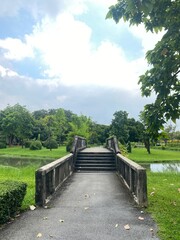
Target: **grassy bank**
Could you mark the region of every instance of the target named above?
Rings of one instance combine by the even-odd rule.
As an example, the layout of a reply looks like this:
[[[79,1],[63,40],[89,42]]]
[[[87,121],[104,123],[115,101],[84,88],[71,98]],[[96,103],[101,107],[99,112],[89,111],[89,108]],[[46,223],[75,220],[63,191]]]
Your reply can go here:
[[[57,149],[53,149],[52,151],[49,150],[44,148],[41,150],[37,150],[35,151],[19,147],[11,147],[13,148],[0,149],[0,158],[1,162],[0,167],[0,181],[3,180],[12,180],[21,181],[27,183],[27,193],[23,202],[23,206],[21,207],[26,210],[29,206],[34,204],[35,186],[35,172],[42,164],[41,158],[42,159],[47,159],[51,160],[53,159],[57,159],[67,154],[66,149],[65,147],[61,147]],[[21,164],[16,166],[16,162],[18,158],[19,160],[20,158]],[[5,166],[1,163],[4,161],[6,166]],[[10,162],[11,165],[9,166],[6,165]],[[27,166],[27,162],[28,160],[28,164]],[[10,159],[11,161],[8,160]]]
[[[149,205],[147,210],[150,212],[157,223],[159,228],[159,235],[160,239],[164,240],[168,240],[172,239],[174,240],[178,240],[180,235],[180,227],[179,229],[180,223],[180,174],[176,173],[154,173],[148,172],[148,197]]]
[[[180,235],[180,229],[179,231],[180,221],[180,173],[168,172],[159,173],[161,172],[154,173],[147,170],[148,184],[148,201],[149,205],[148,206],[147,211],[151,213],[158,225],[159,232],[158,233],[160,239],[165,240],[178,240]],[[128,157],[133,160],[139,163],[167,162],[180,161],[180,152],[173,151],[169,150],[151,149],[151,154],[147,153],[146,149],[142,148],[133,148],[131,152]]]
[[[151,154],[148,154],[145,148],[132,148],[132,153],[129,153],[128,156],[131,159],[139,163],[151,163],[155,162],[176,161],[180,161],[180,152],[178,151],[163,150],[155,149],[151,149]]]
[[[0,157],[20,157],[37,158],[45,158],[56,159],[63,156],[67,154],[65,146],[60,147],[57,149],[53,149],[51,152],[49,149],[43,148],[40,150],[30,150],[27,148],[23,148],[19,146],[15,147],[8,147],[4,149],[0,149]]]
[[[36,164],[29,166],[21,168],[17,168],[8,166],[4,166],[0,165],[0,181],[8,180],[12,180],[21,181],[27,183],[27,192],[23,202],[22,209],[27,209],[29,206],[30,205],[34,204],[35,185],[35,170],[41,165],[37,163]]]

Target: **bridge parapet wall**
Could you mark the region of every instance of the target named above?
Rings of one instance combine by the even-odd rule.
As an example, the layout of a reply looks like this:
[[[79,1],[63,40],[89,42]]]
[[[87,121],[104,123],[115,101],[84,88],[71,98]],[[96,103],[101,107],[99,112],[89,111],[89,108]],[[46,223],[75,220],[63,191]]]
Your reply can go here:
[[[36,205],[40,206],[44,206],[51,199],[52,195],[73,172],[73,155],[71,152],[70,154],[53,162],[46,165],[42,167],[37,170],[35,175],[36,181],[36,190],[35,199]]]
[[[53,194],[72,173],[73,173],[76,156],[78,152],[86,147],[86,141],[83,137],[75,136],[73,146],[71,153],[46,165],[38,169],[35,174],[36,187],[35,200],[36,205],[40,206],[44,206],[51,198]]]
[[[108,138],[106,141],[106,147],[114,152],[114,153],[116,157],[116,167],[118,175],[119,175],[133,196],[138,205],[141,206],[146,207],[148,203],[147,194],[147,182],[146,169],[141,166],[133,161],[127,158],[120,154],[121,153],[118,144],[117,138],[115,136]]]
[[[148,202],[147,197],[147,182],[146,169],[134,162],[125,157],[120,154],[117,154],[116,157],[116,166],[118,175],[119,175],[127,187],[130,191],[138,205],[143,207],[147,207]]]

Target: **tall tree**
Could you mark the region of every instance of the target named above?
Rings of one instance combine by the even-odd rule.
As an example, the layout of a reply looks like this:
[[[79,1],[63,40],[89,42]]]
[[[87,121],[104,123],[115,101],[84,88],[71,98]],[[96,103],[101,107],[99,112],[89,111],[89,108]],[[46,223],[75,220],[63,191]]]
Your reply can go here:
[[[180,23],[180,0],[148,0],[144,1],[136,0],[117,0],[117,4],[110,7],[106,18],[113,18],[117,24],[122,17],[124,21],[128,21],[132,25],[138,25],[143,23],[147,31],[156,32],[163,30],[165,32],[161,40],[156,45],[154,49],[147,52],[146,58],[151,68],[147,70],[144,75],[140,76],[139,83],[141,86],[142,95],[147,97],[154,93],[156,94],[156,99],[154,103],[146,105],[144,109],[144,115],[146,119],[147,128],[147,132],[157,137],[159,129],[163,128],[163,124],[170,119],[174,122],[180,115],[180,80]]]
[[[9,145],[10,145],[14,142],[13,141],[15,138],[22,143],[22,147],[23,146],[24,140],[29,138],[31,136],[32,132],[33,124],[33,120],[32,116],[26,108],[18,104],[17,104],[13,106],[9,106],[9,104],[1,113],[0,123],[3,134],[5,135],[8,140]]]
[[[128,123],[128,113],[125,111],[116,111],[113,116],[114,116],[111,123],[111,133],[116,136],[119,141],[123,144],[127,142],[129,136]]]

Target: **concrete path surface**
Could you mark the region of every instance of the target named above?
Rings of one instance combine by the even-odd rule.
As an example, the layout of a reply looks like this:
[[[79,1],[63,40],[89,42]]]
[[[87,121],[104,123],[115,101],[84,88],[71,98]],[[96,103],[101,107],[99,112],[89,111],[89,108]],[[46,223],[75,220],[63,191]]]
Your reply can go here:
[[[109,152],[113,152],[108,149],[102,146],[98,146],[100,147],[96,147],[86,148],[81,151],[81,152],[85,153],[86,152],[90,153],[89,152],[93,153],[102,152],[104,153]]]
[[[155,236],[156,232],[156,225],[147,213],[141,213],[141,210],[136,207],[127,192],[122,185],[115,173],[74,173],[61,188],[49,205],[47,209],[39,208],[33,211],[28,211],[24,213],[12,223],[4,227],[4,229],[0,230],[0,240],[32,240],[36,239],[49,240],[122,240],[142,240],[159,239]],[[126,230],[123,226],[128,225],[130,229]],[[140,217],[144,219],[141,220],[137,219]]]

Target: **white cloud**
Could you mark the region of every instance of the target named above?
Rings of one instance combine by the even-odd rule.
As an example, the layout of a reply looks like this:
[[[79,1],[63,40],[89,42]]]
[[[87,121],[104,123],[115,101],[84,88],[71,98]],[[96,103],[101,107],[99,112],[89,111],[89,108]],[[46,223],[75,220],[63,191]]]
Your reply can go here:
[[[47,78],[51,78],[50,81],[39,80],[39,83],[49,85],[56,86],[63,83],[63,84],[68,86],[87,85],[91,85],[106,86],[124,89],[133,89],[137,88],[138,75],[143,72],[146,67],[146,63],[141,59],[129,62],[126,58],[124,53],[120,46],[108,41],[102,41],[98,46],[94,46],[91,40],[92,29],[87,25],[81,21],[75,20],[73,16],[67,13],[59,15],[55,20],[50,19],[47,17],[39,24],[35,26],[33,34],[27,36],[28,43],[40,52],[42,56],[43,62],[47,67],[47,69],[44,73]]]
[[[6,59],[13,60],[21,60],[27,57],[34,57],[34,55],[32,47],[27,41],[28,40],[24,40],[27,42],[23,43],[20,39],[7,38],[5,39],[0,39],[0,49],[1,47],[4,51],[4,56]]]
[[[142,24],[138,26],[133,26],[129,27],[130,32],[136,37],[140,39],[141,40],[144,53],[145,53],[149,50],[153,49],[158,41],[160,41],[165,32],[166,31],[162,31],[158,33],[147,32],[143,24]]]
[[[14,71],[10,70],[12,69],[4,68],[4,67],[0,65],[0,77],[9,77],[18,76],[18,74]]]

